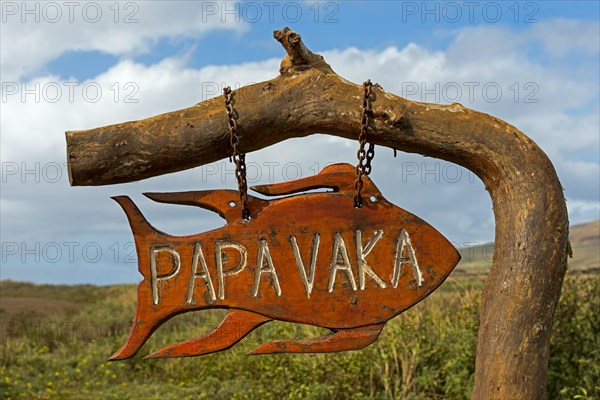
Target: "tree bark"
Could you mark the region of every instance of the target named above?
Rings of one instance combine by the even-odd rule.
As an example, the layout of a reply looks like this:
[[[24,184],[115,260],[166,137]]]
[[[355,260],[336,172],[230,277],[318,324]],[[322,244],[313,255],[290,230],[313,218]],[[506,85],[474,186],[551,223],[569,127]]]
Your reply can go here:
[[[555,307],[558,301],[566,268],[568,221],[563,191],[553,166],[542,150],[529,138],[513,126],[492,116],[468,109],[459,104],[443,105],[410,101],[387,92],[377,85],[373,87],[373,112],[368,139],[375,144],[444,159],[468,168],[481,178],[492,199],[496,224],[494,261],[482,294],[473,399],[546,399],[547,369],[551,328]],[[70,181],[72,185],[103,185],[133,181],[206,164],[230,156],[227,120],[222,98],[218,97],[184,109],[141,120],[87,130],[66,132]],[[288,53],[281,63],[280,75],[274,79],[237,89],[233,96],[242,151],[251,152],[293,137],[303,137],[317,132],[356,139],[359,130],[363,88],[338,76],[323,59],[306,48],[297,33],[286,28],[273,34]]]

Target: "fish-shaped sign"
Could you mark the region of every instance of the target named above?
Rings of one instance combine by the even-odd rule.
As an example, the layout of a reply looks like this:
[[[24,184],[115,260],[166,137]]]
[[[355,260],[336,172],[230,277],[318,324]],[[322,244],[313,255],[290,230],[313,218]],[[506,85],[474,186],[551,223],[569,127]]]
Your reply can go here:
[[[146,357],[159,358],[196,356],[228,349],[259,326],[273,319],[329,328],[333,333],[321,337],[272,341],[258,346],[249,354],[324,352],[333,352],[365,348],[376,340],[386,322],[422,300],[440,285],[458,263],[460,256],[452,244],[425,221],[387,201],[369,178],[363,177],[363,208],[354,208],[356,168],[348,164],[336,164],[325,168],[319,174],[294,181],[253,187],[254,191],[266,196],[287,196],[268,200],[248,195],[248,204],[252,217],[248,222],[242,219],[238,192],[231,190],[215,190],[172,193],[146,193],[147,197],[158,202],[198,206],[219,213],[228,223],[219,229],[188,236],[173,236],[159,231],[150,225],[130,198],[124,196],[114,197],[127,214],[135,239],[139,270],[143,277],[138,287],[137,306],[132,328],[126,342],[110,359],[117,360],[131,358],[160,325],[172,317],[183,312],[224,307],[229,311],[218,327],[206,335],[158,350]],[[313,189],[330,189],[318,193]]]

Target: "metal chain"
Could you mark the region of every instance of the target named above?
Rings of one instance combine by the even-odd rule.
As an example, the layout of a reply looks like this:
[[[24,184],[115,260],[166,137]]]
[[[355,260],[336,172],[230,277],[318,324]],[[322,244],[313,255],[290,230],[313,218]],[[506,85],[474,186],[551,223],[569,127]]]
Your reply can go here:
[[[248,221],[250,218],[250,211],[247,204],[248,203],[246,174],[245,153],[240,152],[238,148],[239,138],[236,132],[237,128],[237,124],[234,117],[234,110],[232,104],[232,91],[229,86],[223,89],[228,120],[228,125],[230,137],[230,143],[233,150],[231,158],[235,164],[235,173],[237,181],[241,204],[242,204],[242,211],[241,215],[243,220]]]
[[[363,83],[364,94],[363,98],[361,122],[361,129],[359,137],[359,149],[357,153],[358,163],[356,167],[357,177],[354,185],[356,190],[356,193],[354,197],[354,208],[362,208],[362,197],[361,192],[363,185],[362,176],[371,174],[372,166],[371,164],[374,157],[374,144],[370,142],[367,150],[365,150],[365,145],[367,142],[367,130],[369,123],[369,118],[372,112],[371,107],[370,98],[372,91],[372,84],[370,79]]]

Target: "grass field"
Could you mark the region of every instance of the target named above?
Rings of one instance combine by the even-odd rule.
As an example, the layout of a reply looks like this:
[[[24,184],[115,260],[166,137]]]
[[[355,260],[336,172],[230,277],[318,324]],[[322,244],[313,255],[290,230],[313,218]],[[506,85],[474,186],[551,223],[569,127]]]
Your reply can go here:
[[[211,330],[224,315],[224,311],[214,310],[180,315],[161,327],[133,360],[110,363],[105,360],[125,341],[134,312],[136,292],[135,285],[98,287],[90,285],[66,286],[40,285],[0,280],[1,353],[0,366],[0,399],[378,399],[468,399],[472,388],[478,319],[479,297],[487,269],[462,265],[435,293],[405,313],[389,322],[375,344],[361,351],[333,354],[246,356],[246,352],[266,341],[285,338],[318,336],[323,333],[323,329],[279,322],[266,323],[229,351],[197,358],[166,360],[141,360],[143,356],[161,347],[198,336]],[[600,399],[600,275],[593,261],[570,267],[557,311],[549,370],[549,399]],[[582,240],[573,241],[576,258],[581,244],[593,243],[595,237],[582,233]],[[595,257],[593,249],[586,253],[588,259]]]

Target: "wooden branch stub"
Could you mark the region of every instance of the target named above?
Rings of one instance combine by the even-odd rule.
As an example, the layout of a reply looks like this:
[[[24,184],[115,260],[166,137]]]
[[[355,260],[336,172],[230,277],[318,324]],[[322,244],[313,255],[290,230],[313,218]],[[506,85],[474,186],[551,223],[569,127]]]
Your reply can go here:
[[[281,43],[288,55],[281,61],[280,72],[283,75],[289,75],[311,68],[316,68],[326,72],[334,73],[330,66],[324,60],[322,56],[312,53],[304,44],[301,39],[301,35],[293,31],[287,27],[283,29],[274,31],[274,38]]]
[[[568,229],[567,211],[562,187],[550,160],[532,140],[513,126],[492,116],[465,108],[459,104],[443,105],[413,102],[374,87],[373,115],[368,138],[375,144],[447,160],[468,168],[481,178],[492,199],[496,225],[494,261],[483,290],[473,399],[545,399],[550,337],[554,311],[559,298],[565,272]],[[227,119],[221,97],[205,101],[185,109],[145,119],[82,131],[66,133],[69,175],[72,185],[101,185],[133,181],[206,164],[229,156],[231,152],[227,132]],[[235,91],[241,150],[247,152],[260,149],[290,138],[322,133],[356,139],[360,128],[361,87],[335,74],[327,63],[304,46],[298,34],[286,28],[274,34],[288,53],[281,64],[281,75],[269,81],[243,87]]]

